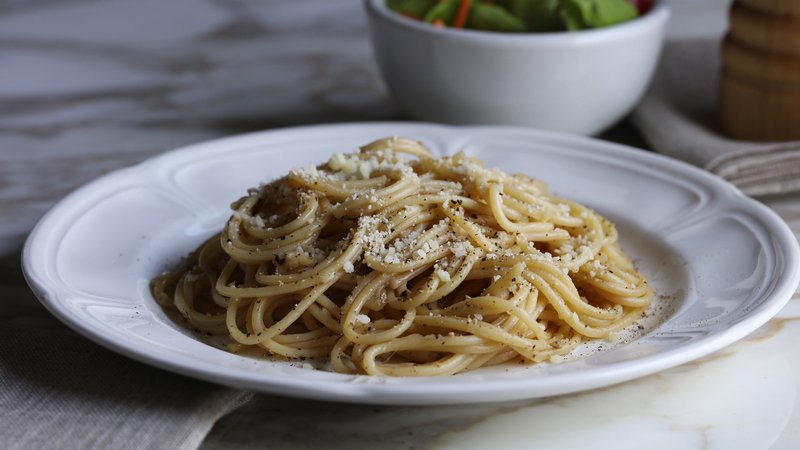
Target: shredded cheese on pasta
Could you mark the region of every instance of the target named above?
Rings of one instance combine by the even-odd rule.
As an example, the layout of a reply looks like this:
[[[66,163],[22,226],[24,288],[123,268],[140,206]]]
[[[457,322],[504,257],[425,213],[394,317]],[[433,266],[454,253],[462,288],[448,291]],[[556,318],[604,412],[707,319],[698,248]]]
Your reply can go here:
[[[152,292],[161,305],[175,309],[198,330],[229,337],[229,350],[289,359],[327,358],[335,372],[393,376],[447,375],[498,364],[558,361],[584,339],[607,339],[639,318],[652,299],[652,290],[617,244],[617,232],[612,224],[583,205],[552,195],[541,181],[484,167],[480,161],[462,154],[436,159],[419,143],[410,139],[389,138],[372,142],[353,154],[334,154],[326,164],[297,171],[254,189],[232,205],[234,211],[223,230],[190,255],[183,267],[152,280]]]

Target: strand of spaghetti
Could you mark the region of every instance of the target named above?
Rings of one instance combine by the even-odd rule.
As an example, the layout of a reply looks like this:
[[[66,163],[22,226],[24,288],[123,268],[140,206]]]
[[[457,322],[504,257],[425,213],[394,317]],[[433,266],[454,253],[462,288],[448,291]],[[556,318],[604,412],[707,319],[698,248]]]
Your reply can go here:
[[[557,296],[567,303],[571,311],[590,317],[606,320],[614,320],[621,316],[621,308],[603,308],[594,306],[583,300],[574,285],[570,282],[568,277],[562,272],[553,271],[548,267],[540,263],[530,263],[528,267],[533,269],[531,264],[538,266],[524,276],[535,276],[543,280],[548,286],[551,291],[557,292]]]
[[[224,315],[211,315],[200,313],[193,308],[194,287],[191,281],[186,278],[189,276],[184,276],[178,283],[178,287],[175,292],[175,305],[179,312],[193,325],[201,329],[211,331],[218,332],[222,329],[219,324],[224,324]]]
[[[435,302],[443,298],[455,290],[457,286],[461,284],[479,258],[481,253],[477,250],[472,250],[465,258],[454,265],[455,269],[452,271],[445,271],[441,269],[445,274],[442,280],[443,274],[436,272],[434,275],[440,280],[440,284],[433,290],[426,300],[426,303]],[[419,306],[412,302],[413,307]]]
[[[309,189],[323,193],[331,200],[340,201],[366,190],[384,188],[388,179],[386,176],[382,175],[364,180],[352,181],[332,181],[322,177],[294,172],[289,175],[289,180],[298,187]]]
[[[380,199],[380,203],[375,205],[375,212],[378,212],[386,206],[397,202],[418,190],[419,186],[418,178],[414,177],[401,177],[396,182],[376,191],[371,195],[351,200],[347,200],[335,206],[332,210],[334,217],[355,216],[359,216],[363,206],[370,202],[372,198]]]
[[[276,274],[270,274],[264,271],[260,268],[256,275],[257,282],[263,285],[283,285],[309,279],[321,273],[331,269],[342,257],[345,251],[336,251],[330,253],[325,259],[321,261],[315,266],[298,273]]]
[[[387,276],[374,271],[375,275],[365,284],[363,289],[357,294],[349,298],[344,308],[345,312],[342,319],[342,331],[343,335],[355,343],[364,344],[370,344],[393,339],[399,336],[411,326],[415,319],[417,313],[413,310],[407,310],[401,320],[396,322],[396,324],[387,330],[365,334],[357,332],[355,326],[357,322],[357,318],[369,296],[386,284],[387,280]]]
[[[489,252],[493,251],[493,246],[478,228],[472,223],[467,221],[463,213],[450,206],[453,202],[457,202],[456,200],[453,200],[443,203],[442,209],[452,222],[460,228],[475,245],[480,247]]]
[[[354,244],[348,248],[332,262],[326,267],[321,270],[314,276],[289,283],[275,285],[271,286],[253,287],[237,287],[229,285],[231,272],[235,269],[235,265],[228,264],[220,275],[215,286],[216,290],[222,294],[231,297],[267,297],[291,292],[295,292],[315,285],[319,283],[326,283],[339,277],[343,271],[344,262],[352,260],[361,251],[361,244]]]
[[[423,158],[430,158],[431,156],[430,152],[417,141],[411,139],[399,137],[394,137],[386,139],[380,139],[359,148],[366,153],[381,151],[389,151],[408,154]]]
[[[528,240],[540,241],[551,240],[561,240],[569,237],[569,234],[564,230],[555,230],[553,223],[543,222],[513,223],[508,219],[502,199],[503,191],[503,185],[498,183],[492,183],[490,185],[487,199],[492,212],[499,225],[505,230],[511,232],[516,232],[524,234]]]
[[[495,296],[487,296],[473,298],[469,300],[469,304],[462,311],[466,310],[468,314],[477,311],[481,311],[481,315],[488,314],[507,313],[521,319],[529,329],[533,331],[539,340],[545,341],[548,337],[543,326],[534,319],[529,313],[515,305],[513,301],[506,300]],[[526,295],[530,294],[530,289],[521,291]],[[451,309],[447,312],[455,312],[460,310],[458,309]]]
[[[593,277],[585,274],[581,272],[576,275],[576,282],[582,283],[583,287],[589,286],[601,295],[619,305],[630,307],[641,307],[645,306],[649,303],[652,292],[647,285],[632,285],[625,283],[620,283],[615,280],[610,280],[601,275]]]
[[[457,373],[469,365],[474,356],[467,354],[455,354],[440,359],[432,363],[412,364],[392,363],[377,364],[376,358],[382,354],[402,351],[406,349],[422,346],[436,338],[431,339],[427,336],[411,335],[381,344],[372,346],[364,352],[364,356],[362,360],[362,366],[366,373],[373,375],[408,376],[424,376],[447,375]],[[431,345],[435,348],[436,342]]]
[[[526,274],[525,278],[535,286],[542,294],[557,313],[559,318],[573,329],[587,337],[597,338],[606,336],[609,331],[604,328],[597,328],[589,326],[581,322],[578,313],[571,310],[567,305],[563,298],[553,289],[548,284],[543,278],[535,274]]]
[[[232,337],[237,341],[241,343],[252,344],[270,339],[278,334],[282,333],[299,318],[302,313],[315,301],[319,294],[323,293],[334,282],[333,278],[327,282],[314,287],[302,300],[298,302],[294,308],[276,323],[267,328],[256,326],[253,331],[249,336],[241,332],[234,319],[241,299],[233,298],[228,307],[226,319],[227,328]]]
[[[562,199],[552,196],[542,195],[541,193],[527,192],[520,183],[506,183],[504,186],[504,193],[508,194],[508,202],[516,206],[518,209],[526,211],[533,219],[550,222],[560,226],[575,227],[581,226],[583,221],[579,214],[573,216],[563,211],[559,205],[565,203],[561,201]]]
[[[308,348],[294,347],[281,344],[272,340],[265,341],[258,344],[258,346],[273,354],[282,356],[286,358],[296,359],[315,358],[323,357],[328,355],[330,346],[334,344],[336,336],[332,336],[318,341],[316,346]]]
[[[256,217],[250,214],[256,203],[244,202],[237,211],[242,215],[238,217],[234,216],[243,226],[247,234],[255,238],[262,239],[273,239],[281,236],[285,236],[293,232],[310,223],[318,221],[317,213],[320,207],[319,200],[316,195],[311,195],[304,192],[298,196],[300,201],[297,217],[288,223],[284,225],[272,228],[265,228],[256,224],[251,218]],[[232,219],[231,224],[238,223]]]

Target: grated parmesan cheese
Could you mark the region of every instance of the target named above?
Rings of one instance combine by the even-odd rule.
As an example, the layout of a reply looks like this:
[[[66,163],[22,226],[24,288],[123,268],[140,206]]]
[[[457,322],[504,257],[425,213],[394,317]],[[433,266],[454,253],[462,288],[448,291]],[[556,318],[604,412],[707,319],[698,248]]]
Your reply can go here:
[[[472,244],[467,241],[459,241],[452,245],[451,250],[452,248],[453,254],[457,257],[462,257],[467,255],[472,248]]]
[[[369,316],[365,314],[358,314],[356,317],[356,321],[359,323],[364,324],[368,324],[372,321],[371,320]]]
[[[449,273],[449,272],[446,271],[441,269],[437,269],[439,270],[436,270],[436,274],[440,281],[445,282],[449,282],[451,281],[451,277]]]

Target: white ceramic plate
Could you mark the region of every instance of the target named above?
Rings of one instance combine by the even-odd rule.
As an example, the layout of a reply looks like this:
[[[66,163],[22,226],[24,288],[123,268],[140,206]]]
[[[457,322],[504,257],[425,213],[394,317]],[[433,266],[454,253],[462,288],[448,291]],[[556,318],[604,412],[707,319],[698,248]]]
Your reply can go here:
[[[626,381],[701,357],[742,338],[772,317],[792,295],[800,277],[798,244],[787,226],[766,207],[741,195],[734,187],[694,167],[646,152],[590,139],[514,128],[494,127],[456,127],[403,123],[375,123],[294,128],[233,137],[183,148],[100,178],[69,195],[40,221],[26,243],[23,260],[26,277],[43,304],[56,316],[83,335],[119,353],[171,371],[232,386],[285,395],[362,403],[425,404],[500,401],[574,392]],[[663,301],[675,306],[673,311],[636,341],[564,363],[524,367],[489,368],[452,377],[430,378],[388,378],[344,375],[300,368],[293,364],[237,356],[206,344],[163,312],[148,292],[148,282],[220,228],[229,215],[228,205],[252,186],[286,173],[291,168],[324,162],[335,151],[351,151],[361,144],[386,135],[402,135],[420,139],[439,155],[463,150],[507,171],[523,172],[548,181],[555,192],[593,207],[617,223],[625,250],[632,255]]]

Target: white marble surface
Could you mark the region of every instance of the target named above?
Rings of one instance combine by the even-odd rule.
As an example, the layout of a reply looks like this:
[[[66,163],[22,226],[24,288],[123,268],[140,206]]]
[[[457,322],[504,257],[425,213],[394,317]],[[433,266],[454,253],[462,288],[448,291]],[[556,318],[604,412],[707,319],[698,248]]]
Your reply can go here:
[[[5,303],[0,320],[20,325],[60,327],[35,301],[21,278],[18,259],[22,241],[40,215],[68,191],[101,174],[174,147],[222,135],[294,124],[401,118],[386,96],[372,61],[358,0],[172,0],[168,1],[12,0],[0,3],[0,295]],[[745,340],[702,360],[616,387],[536,401],[457,407],[373,407],[314,402],[259,395],[249,404],[219,421],[205,441],[204,448],[255,448],[297,449],[316,448],[457,449],[554,447],[596,449],[791,449],[800,448],[800,352],[800,299],[796,296],[777,318]],[[676,15],[669,34],[672,39],[688,38],[723,29],[725,1],[675,0]],[[800,235],[800,195],[765,198]],[[622,125],[604,137],[634,143],[641,142],[630,126]]]

